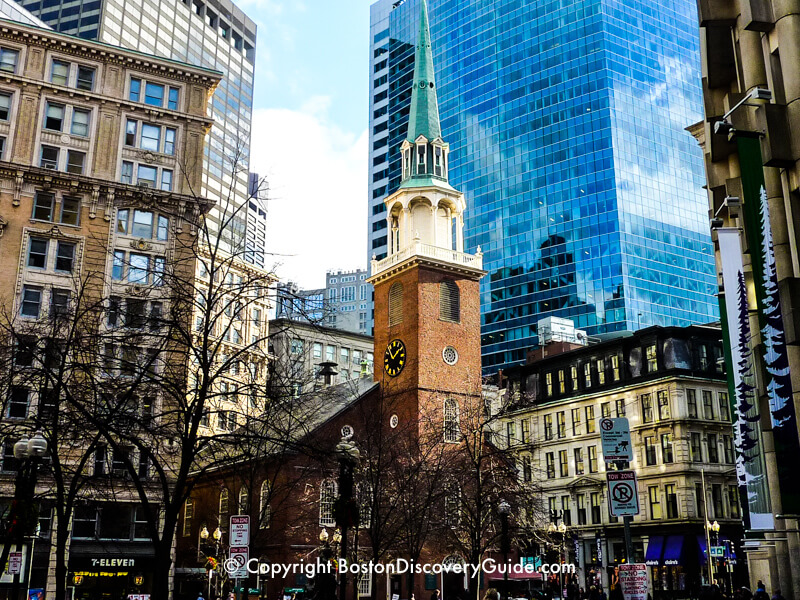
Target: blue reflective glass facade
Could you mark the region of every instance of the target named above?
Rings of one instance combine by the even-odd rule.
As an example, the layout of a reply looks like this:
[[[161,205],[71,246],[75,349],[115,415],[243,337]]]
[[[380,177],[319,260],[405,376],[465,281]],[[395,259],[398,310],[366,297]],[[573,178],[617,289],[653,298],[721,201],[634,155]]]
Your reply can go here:
[[[702,119],[698,25],[695,0],[458,0],[428,0],[443,138],[450,143],[450,183],[466,195],[465,249],[473,253],[480,245],[488,274],[481,283],[483,363],[487,373],[525,359],[525,351],[536,345],[536,321],[547,316],[567,317],[592,335],[656,325],[684,325],[717,321],[716,276],[708,223],[702,154],[686,127]],[[370,229],[369,256],[384,254],[381,201],[400,184],[399,144],[405,136],[420,0],[381,1],[372,6]]]

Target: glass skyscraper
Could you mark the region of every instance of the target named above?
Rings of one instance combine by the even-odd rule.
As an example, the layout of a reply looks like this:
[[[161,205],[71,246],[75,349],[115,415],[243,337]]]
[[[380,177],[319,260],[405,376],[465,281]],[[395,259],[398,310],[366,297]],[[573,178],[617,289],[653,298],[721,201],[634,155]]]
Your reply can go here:
[[[209,110],[214,122],[206,148],[202,195],[217,202],[209,214],[210,226],[223,231],[223,239],[234,252],[242,253],[251,263],[254,256],[264,256],[264,247],[253,249],[245,240],[263,239],[254,232],[248,236],[247,227],[263,228],[267,213],[258,201],[247,202],[252,185],[248,179],[250,132],[252,116],[256,37],[256,24],[230,0],[15,0],[21,6],[57,31],[214,69],[224,72],[224,78],[215,91]]]
[[[695,0],[491,0],[428,0],[443,135],[451,145],[450,181],[470,199],[465,226],[465,251],[475,252],[480,245],[488,274],[481,283],[483,368],[488,372],[524,360],[526,350],[536,345],[536,322],[547,315],[569,318],[592,336],[654,325],[685,325],[718,319],[714,258],[710,238],[701,151],[685,127],[702,119],[699,42]],[[406,133],[420,0],[380,0],[371,6],[369,240],[368,256],[385,257],[387,235],[383,199],[400,185],[400,144]]]

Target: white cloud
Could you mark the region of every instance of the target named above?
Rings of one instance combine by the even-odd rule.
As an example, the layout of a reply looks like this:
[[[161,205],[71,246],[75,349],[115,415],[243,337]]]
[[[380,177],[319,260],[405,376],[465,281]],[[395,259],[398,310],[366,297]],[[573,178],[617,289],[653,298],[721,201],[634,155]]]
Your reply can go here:
[[[282,264],[276,269],[279,277],[293,280],[308,288],[324,286],[324,274],[327,269],[364,267],[366,260],[366,211],[368,144],[366,130],[359,133],[344,131],[331,122],[328,115],[329,97],[310,97],[299,109],[256,109],[253,114],[251,157],[252,169],[268,179],[273,200],[269,204],[268,227],[268,250],[277,254],[273,259]]]

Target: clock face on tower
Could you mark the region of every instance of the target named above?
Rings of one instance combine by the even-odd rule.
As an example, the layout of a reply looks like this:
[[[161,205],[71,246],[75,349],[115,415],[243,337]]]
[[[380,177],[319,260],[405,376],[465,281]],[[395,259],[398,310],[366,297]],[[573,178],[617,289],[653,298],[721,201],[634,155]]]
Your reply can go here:
[[[404,367],[406,362],[406,349],[404,343],[399,339],[395,339],[390,342],[387,347],[384,356],[384,369],[389,376],[394,377],[400,374]]]

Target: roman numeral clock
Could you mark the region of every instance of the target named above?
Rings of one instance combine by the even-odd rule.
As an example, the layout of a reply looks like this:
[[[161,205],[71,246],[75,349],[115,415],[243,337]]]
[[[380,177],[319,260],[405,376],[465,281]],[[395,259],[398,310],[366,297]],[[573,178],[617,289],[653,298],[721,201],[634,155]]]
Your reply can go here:
[[[399,339],[393,339],[388,345],[384,354],[384,371],[391,377],[396,377],[401,373],[406,363],[406,349],[404,343]]]

